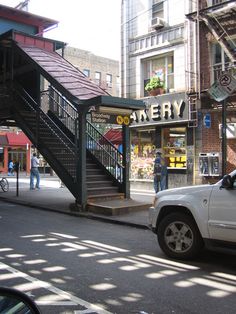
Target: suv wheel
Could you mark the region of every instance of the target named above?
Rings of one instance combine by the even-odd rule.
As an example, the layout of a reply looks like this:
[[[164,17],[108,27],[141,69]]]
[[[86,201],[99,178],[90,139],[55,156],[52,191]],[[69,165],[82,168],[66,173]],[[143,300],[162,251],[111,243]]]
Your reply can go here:
[[[199,231],[193,219],[189,216],[185,214],[179,213],[172,213],[163,218],[160,223],[158,229],[157,235],[159,244],[164,253],[168,256],[172,258],[183,259],[188,259],[192,258],[197,255],[203,246],[203,241]]]

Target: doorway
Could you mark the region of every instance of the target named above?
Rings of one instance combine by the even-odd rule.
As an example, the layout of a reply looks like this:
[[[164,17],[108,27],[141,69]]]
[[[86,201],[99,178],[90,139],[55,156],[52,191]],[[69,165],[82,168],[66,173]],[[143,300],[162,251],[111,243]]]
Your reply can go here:
[[[8,161],[12,160],[14,162],[12,163],[19,162],[19,171],[26,171],[26,151],[21,148],[12,149],[14,148],[9,148],[8,153]]]

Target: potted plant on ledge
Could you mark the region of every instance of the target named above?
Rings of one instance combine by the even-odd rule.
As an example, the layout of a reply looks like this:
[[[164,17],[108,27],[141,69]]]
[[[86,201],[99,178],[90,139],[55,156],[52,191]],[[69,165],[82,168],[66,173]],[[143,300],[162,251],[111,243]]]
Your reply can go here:
[[[152,77],[148,83],[146,84],[145,89],[151,96],[162,95],[164,92],[164,81],[163,81],[158,77]]]

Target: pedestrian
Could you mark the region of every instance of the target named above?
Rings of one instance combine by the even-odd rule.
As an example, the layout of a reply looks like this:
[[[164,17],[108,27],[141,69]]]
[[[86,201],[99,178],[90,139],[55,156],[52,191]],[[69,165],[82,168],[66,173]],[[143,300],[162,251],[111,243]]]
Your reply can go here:
[[[8,169],[8,176],[12,176],[15,174],[13,172],[14,168],[14,164],[12,160],[9,160]]]
[[[158,151],[154,162],[154,168],[153,172],[154,178],[154,187],[155,193],[159,192],[160,190],[164,190],[166,189],[167,173],[167,168],[165,160],[161,155],[161,152]]]
[[[36,153],[33,153],[33,155],[31,159],[31,163],[30,178],[30,190],[34,190],[36,187],[36,189],[40,189],[40,185],[39,187],[40,181],[40,177],[38,168],[39,166],[39,159],[37,157]],[[34,178],[36,178],[36,185],[34,188]]]

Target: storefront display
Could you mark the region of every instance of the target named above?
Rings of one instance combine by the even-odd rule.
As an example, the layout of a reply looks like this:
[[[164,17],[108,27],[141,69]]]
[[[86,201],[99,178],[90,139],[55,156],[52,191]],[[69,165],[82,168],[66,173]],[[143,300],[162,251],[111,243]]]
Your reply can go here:
[[[130,179],[140,179],[153,180],[153,164],[155,157],[156,151],[156,147],[154,143],[155,141],[155,130],[151,129],[144,129],[140,130],[131,130],[131,166]]]
[[[134,180],[138,179],[141,180],[153,180],[153,165],[156,154],[157,148],[155,143],[160,142],[162,146],[157,149],[161,149],[167,165],[168,169],[186,169],[187,152],[186,149],[186,127],[180,127],[162,128],[160,135],[160,139],[157,139],[157,134],[154,128],[148,128],[136,129],[131,129],[131,167],[130,178]]]
[[[171,168],[186,168],[186,159],[187,161],[186,154],[186,128],[184,127],[178,127],[174,128],[163,128],[163,153],[167,163],[167,166]]]

